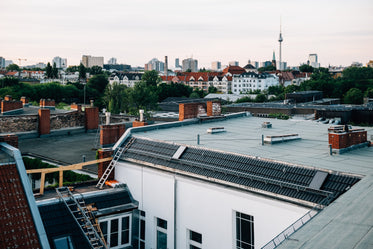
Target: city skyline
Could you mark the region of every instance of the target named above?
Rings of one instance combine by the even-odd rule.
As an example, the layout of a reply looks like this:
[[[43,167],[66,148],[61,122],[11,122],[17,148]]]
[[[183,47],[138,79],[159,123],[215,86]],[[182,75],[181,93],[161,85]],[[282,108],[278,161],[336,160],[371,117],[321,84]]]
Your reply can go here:
[[[56,55],[67,59],[68,65],[78,65],[83,55],[103,56],[106,62],[111,57],[117,58],[119,63],[131,64],[133,66],[142,66],[153,57],[162,60],[166,54],[171,62],[176,58],[184,59],[192,57],[197,60],[200,67],[210,68],[212,61],[221,61],[223,66],[230,61],[239,61],[241,66],[245,66],[249,58],[253,61],[270,61],[274,49],[278,57],[278,37],[280,30],[280,17],[282,21],[282,60],[290,66],[296,66],[307,61],[309,54],[316,53],[322,66],[335,65],[347,66],[356,61],[366,64],[373,56],[373,29],[370,25],[373,20],[373,3],[367,0],[347,1],[325,1],[302,2],[290,0],[280,2],[272,0],[254,2],[237,0],[229,2],[217,0],[192,1],[150,1],[142,0],[133,2],[116,0],[108,2],[96,1],[52,1],[41,0],[31,1],[22,0],[0,2],[0,29],[3,35],[0,39],[0,56],[18,63],[18,58],[27,59],[22,65],[35,64],[39,62],[51,62]]]

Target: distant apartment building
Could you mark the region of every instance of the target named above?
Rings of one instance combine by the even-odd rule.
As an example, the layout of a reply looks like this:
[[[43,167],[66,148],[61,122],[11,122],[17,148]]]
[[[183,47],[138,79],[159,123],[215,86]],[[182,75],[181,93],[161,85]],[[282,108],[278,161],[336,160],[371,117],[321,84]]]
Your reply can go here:
[[[266,67],[272,65],[272,61],[266,61],[261,63],[261,67]]]
[[[94,57],[90,55],[83,55],[82,58],[82,64],[86,67],[91,68],[93,66],[98,66],[103,67],[104,61],[104,57]]]
[[[271,74],[265,73],[259,74],[252,72],[248,72],[238,75],[233,75],[232,84],[232,93],[234,94],[238,94],[249,93],[256,90],[260,90],[262,91],[266,89],[271,86],[274,86],[279,84],[279,80],[277,76]]]
[[[287,68],[287,62],[281,61],[281,64],[278,60],[277,63],[278,66],[277,69],[280,70],[286,70]]]
[[[187,58],[182,61],[182,69],[184,72],[190,70],[192,71],[190,72],[197,72],[198,70],[198,60],[196,60],[192,58]]]
[[[164,70],[164,66],[165,66],[164,62],[159,61],[157,58],[154,58],[151,60],[146,64],[145,65],[145,71],[149,71],[154,70],[159,72],[163,72]]]
[[[128,87],[132,87],[138,82],[141,80],[143,73],[120,73],[116,72],[112,74],[111,75],[109,78],[109,83],[112,84],[115,82],[121,84],[125,85]]]
[[[217,71],[221,70],[221,62],[219,61],[214,61],[213,63],[212,61],[211,68],[213,71]]]
[[[5,67],[9,66],[10,65],[15,63],[11,60],[5,60]]]
[[[315,68],[319,68],[320,67],[320,63],[318,63],[318,58],[317,54],[309,54],[309,60],[308,58],[309,65]]]
[[[112,57],[112,58],[109,59],[107,63],[107,64],[112,65],[116,65],[117,63],[117,58]]]
[[[34,66],[37,68],[42,68],[40,69],[46,68],[47,65],[45,63],[41,62],[38,63]]]
[[[367,67],[369,67],[373,68],[373,60],[371,60],[367,63]]]
[[[176,58],[175,61],[175,68],[177,68],[181,67],[180,64],[179,58]]]
[[[3,68],[5,68],[5,58],[1,57],[0,57],[0,69]]]
[[[67,60],[66,58],[62,58],[58,56],[54,57],[52,61],[52,66],[55,62],[56,65],[56,68],[67,68]]]
[[[239,62],[237,61],[230,61],[229,64],[229,66],[239,66]]]

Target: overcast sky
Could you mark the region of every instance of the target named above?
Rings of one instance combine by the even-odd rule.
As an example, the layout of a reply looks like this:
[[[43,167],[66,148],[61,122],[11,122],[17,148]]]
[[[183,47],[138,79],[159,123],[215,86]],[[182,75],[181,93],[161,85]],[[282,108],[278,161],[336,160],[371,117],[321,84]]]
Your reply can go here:
[[[307,0],[190,0],[109,0],[105,1],[91,0],[0,0],[0,56],[18,63],[18,58],[25,58],[21,65],[33,64],[51,61],[55,55],[67,59],[68,65],[78,65],[83,54],[95,56],[104,56],[105,63],[112,57],[118,58],[118,63],[125,63],[134,66],[142,66],[154,57],[163,60],[166,54],[169,58],[169,66],[173,67],[175,58],[185,59],[192,56],[199,61],[199,67],[211,67],[211,62],[218,60],[224,65],[233,60],[239,61],[241,66],[245,66],[248,60],[260,61],[271,60],[274,49],[278,60],[279,49],[278,40],[281,18],[283,38],[282,60],[296,66],[306,61],[309,53],[317,53],[322,66],[335,65],[350,65],[354,60],[364,64],[373,59],[373,0]]]

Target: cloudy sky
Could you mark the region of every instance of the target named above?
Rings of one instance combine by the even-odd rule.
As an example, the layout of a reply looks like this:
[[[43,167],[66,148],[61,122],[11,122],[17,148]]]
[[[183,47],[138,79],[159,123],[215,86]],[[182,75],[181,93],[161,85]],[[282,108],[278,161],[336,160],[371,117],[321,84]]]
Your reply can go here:
[[[170,66],[174,66],[174,59],[192,57],[199,60],[199,67],[210,67],[212,61],[220,60],[223,65],[234,60],[239,61],[241,66],[245,65],[248,59],[259,61],[271,60],[273,51],[278,55],[278,38],[280,26],[280,19],[282,19],[283,47],[282,58],[290,65],[297,65],[306,61],[309,53],[317,53],[322,66],[335,65],[349,65],[354,61],[366,63],[373,58],[373,0],[307,0],[193,0],[109,0],[105,1],[89,0],[0,0],[0,56],[18,63],[18,58],[26,58],[22,65],[51,61],[54,56],[66,57],[69,65],[78,65],[82,55],[104,56],[105,64],[110,57],[116,57],[119,63],[126,63],[135,66],[143,66],[146,62],[155,57],[161,60],[168,54]]]

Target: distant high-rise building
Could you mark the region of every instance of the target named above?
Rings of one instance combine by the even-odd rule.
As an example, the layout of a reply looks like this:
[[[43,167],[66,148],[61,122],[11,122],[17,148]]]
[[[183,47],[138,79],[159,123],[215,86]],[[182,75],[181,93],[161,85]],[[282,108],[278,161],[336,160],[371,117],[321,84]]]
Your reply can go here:
[[[266,67],[272,65],[272,62],[270,61],[266,61],[261,63],[261,67]]]
[[[309,54],[309,60],[308,58],[309,64],[309,65],[315,68],[319,68],[320,67],[320,63],[318,63],[318,58],[317,54]]]
[[[83,55],[82,58],[82,64],[86,67],[91,68],[93,66],[98,66],[103,67],[104,61],[104,57],[94,57],[90,55]]]
[[[229,66],[239,66],[239,62],[237,61],[230,61],[229,64]]]
[[[164,72],[165,76],[168,76],[168,58],[169,57],[165,56],[164,68]]]
[[[151,60],[146,64],[145,65],[145,70],[148,71],[154,70],[160,72],[164,71],[164,63],[160,61],[156,58],[154,58]]]
[[[179,58],[176,58],[175,61],[175,68],[177,68],[182,67],[180,65]]]
[[[112,65],[116,65],[117,63],[117,59],[113,57],[109,59],[107,64]]]
[[[56,68],[67,68],[67,60],[66,58],[62,58],[57,56],[53,58],[52,63],[52,67],[54,63],[56,64]]]
[[[272,65],[273,66],[277,69],[276,64],[275,51],[273,51]]]
[[[0,69],[3,68],[5,68],[5,58],[1,57],[0,57]]]
[[[182,61],[182,69],[184,72],[190,70],[193,72],[197,72],[198,70],[198,61],[192,58],[187,58]]]
[[[47,65],[45,63],[41,62],[38,63],[34,66],[37,68],[41,68],[42,69],[46,68]]]
[[[212,61],[211,68],[213,71],[217,71],[221,70],[222,66],[221,68],[221,62],[219,61],[214,61],[213,63]]]
[[[5,67],[9,66],[10,65],[15,63],[11,60],[5,60]]]
[[[258,61],[254,61],[248,60],[248,64],[250,64],[256,68],[259,68],[259,62]]]
[[[282,62],[282,50],[281,45],[283,41],[281,26],[281,21],[280,23],[280,32],[278,41],[279,43],[279,65],[278,69],[281,70],[283,70],[282,65],[283,65]]]

